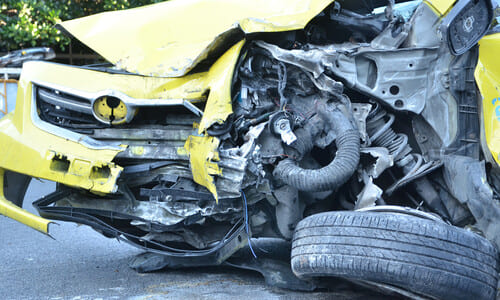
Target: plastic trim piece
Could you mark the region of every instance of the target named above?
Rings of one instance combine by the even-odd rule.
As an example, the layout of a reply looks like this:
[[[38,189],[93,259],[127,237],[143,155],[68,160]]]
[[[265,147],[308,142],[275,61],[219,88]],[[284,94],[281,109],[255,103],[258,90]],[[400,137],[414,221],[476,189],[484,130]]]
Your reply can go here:
[[[97,118],[93,109],[95,101],[103,97],[115,97],[121,100],[127,107],[127,115],[125,118],[125,122],[131,122],[136,112],[137,107],[146,106],[150,107],[155,106],[183,106],[198,116],[202,116],[204,113],[192,104],[201,101],[199,100],[179,98],[173,99],[139,99],[131,97],[122,92],[113,89],[109,89],[94,93],[95,92],[87,92],[41,81],[33,80],[32,82],[37,86],[56,90],[83,98],[89,101],[90,104],[88,108],[83,108],[86,110],[91,111],[95,118],[99,121],[108,124],[104,122],[99,118]],[[68,103],[68,106],[73,104]]]
[[[32,89],[31,113],[30,117],[34,126],[44,131],[80,144],[90,149],[97,150],[113,150],[122,151],[121,143],[104,143],[93,139],[87,136],[76,133],[53,125],[45,122],[41,120],[37,112],[36,105],[36,89],[34,85]]]

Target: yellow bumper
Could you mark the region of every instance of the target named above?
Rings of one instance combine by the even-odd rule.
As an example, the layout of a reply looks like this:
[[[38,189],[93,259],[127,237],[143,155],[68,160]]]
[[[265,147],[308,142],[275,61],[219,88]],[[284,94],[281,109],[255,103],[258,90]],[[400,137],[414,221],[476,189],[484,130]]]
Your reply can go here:
[[[6,216],[24,224],[36,230],[45,234],[49,234],[48,230],[49,224],[52,223],[48,220],[35,215],[15,205],[11,202],[5,198],[3,190],[4,176],[4,169],[0,169],[0,214]]]
[[[85,69],[43,62],[25,63],[19,85],[15,111],[0,119],[0,168],[38,178],[46,179],[99,194],[109,194],[117,191],[117,181],[123,168],[112,161],[116,155],[128,146],[94,140],[86,136],[46,123],[39,119],[35,98],[35,85],[57,89],[59,87],[80,93],[99,94],[111,90],[117,91],[135,99],[161,99],[165,101],[183,99],[194,102],[206,101],[205,112],[197,129],[192,132],[197,137],[206,136],[206,129],[216,122],[221,123],[232,113],[231,96],[231,82],[236,63],[244,43],[243,39],[229,50],[207,71],[179,78],[159,78],[125,74],[111,74]],[[17,207],[2,196],[0,203],[0,213],[19,221],[42,232],[47,232],[48,221],[35,216]],[[217,198],[213,185],[213,180],[205,164],[192,164],[191,169],[196,181],[210,189]],[[200,160],[209,160],[209,157],[202,157],[199,153],[213,153],[199,147],[192,147],[184,154]],[[207,174],[204,178],[200,179],[200,174]]]

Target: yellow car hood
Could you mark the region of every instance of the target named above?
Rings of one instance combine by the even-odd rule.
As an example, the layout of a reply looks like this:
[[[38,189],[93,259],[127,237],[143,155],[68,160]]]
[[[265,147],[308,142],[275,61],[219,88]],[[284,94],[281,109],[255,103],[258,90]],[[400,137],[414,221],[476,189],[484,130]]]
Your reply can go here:
[[[133,9],[113,12],[107,12],[60,23],[58,27],[75,37],[116,66],[127,71],[148,76],[171,77],[182,77],[212,53],[219,53],[241,39],[244,34],[260,32],[273,32],[295,30],[304,28],[308,22],[330,4],[334,0],[173,0]]]

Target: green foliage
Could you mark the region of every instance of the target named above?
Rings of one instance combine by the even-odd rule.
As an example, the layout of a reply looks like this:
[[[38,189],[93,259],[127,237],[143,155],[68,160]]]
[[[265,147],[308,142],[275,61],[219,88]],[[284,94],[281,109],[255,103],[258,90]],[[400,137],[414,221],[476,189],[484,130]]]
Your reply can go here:
[[[68,20],[93,14],[104,11],[118,10],[136,7],[159,2],[163,0],[2,0],[0,6],[0,52],[23,48],[39,46],[46,46],[51,47],[57,50],[64,50],[69,43],[69,38],[65,37],[53,26],[58,22],[64,20]]]

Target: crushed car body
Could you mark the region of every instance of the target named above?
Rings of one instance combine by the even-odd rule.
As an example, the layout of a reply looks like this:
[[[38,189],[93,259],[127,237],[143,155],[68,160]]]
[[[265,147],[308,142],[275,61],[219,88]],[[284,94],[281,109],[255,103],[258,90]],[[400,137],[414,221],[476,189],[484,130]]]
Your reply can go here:
[[[57,24],[60,29],[100,54],[108,63],[83,66],[72,66],[40,61],[25,62],[18,84],[16,108],[0,119],[0,213],[48,235],[51,219],[87,224],[107,237],[119,238],[164,259],[151,268],[145,255],[136,260],[136,269],[229,264],[269,273],[270,264],[260,262],[257,253],[282,252],[294,272],[284,277],[285,286],[313,290],[313,278],[329,276],[398,290],[400,294],[445,299],[494,299],[497,293],[500,240],[500,67],[496,55],[500,49],[500,34],[492,21],[497,14],[489,0],[377,2],[372,5],[329,0],[231,1],[174,0],[130,10],[104,13]],[[58,182],[57,191],[34,202],[40,217],[22,209],[24,194],[32,177]]]

